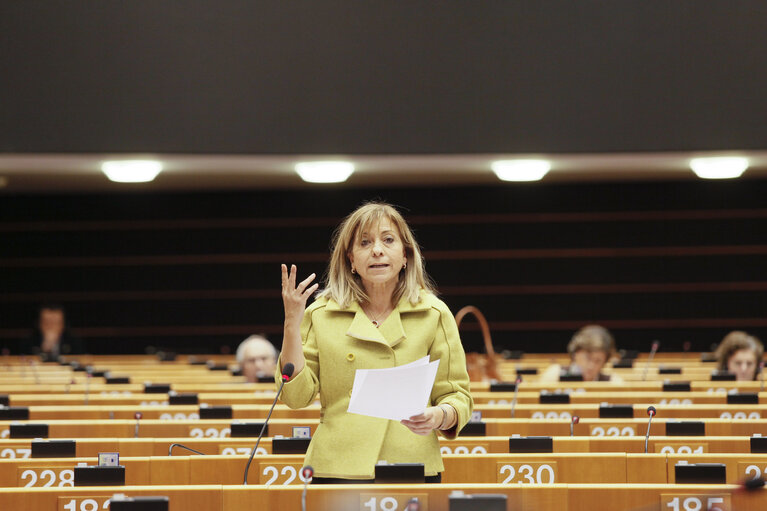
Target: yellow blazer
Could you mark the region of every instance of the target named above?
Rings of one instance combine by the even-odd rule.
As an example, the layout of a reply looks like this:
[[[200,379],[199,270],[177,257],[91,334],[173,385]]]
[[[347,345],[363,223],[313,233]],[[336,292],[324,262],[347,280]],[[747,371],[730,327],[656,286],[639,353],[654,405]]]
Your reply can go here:
[[[307,308],[300,328],[306,366],[284,386],[281,400],[291,408],[301,408],[311,404],[319,391],[321,406],[320,423],[312,439],[306,455],[306,463],[312,466],[317,476],[357,479],[374,478],[374,467],[379,460],[391,463],[424,463],[426,475],[434,475],[444,469],[436,432],[423,436],[415,434],[399,422],[347,413],[356,369],[389,368],[409,363],[428,355],[431,361],[439,359],[440,363],[428,406],[444,403],[452,405],[458,414],[458,426],[440,433],[452,439],[469,420],[473,406],[464,352],[453,315],[445,304],[431,293],[422,292],[420,302],[415,305],[403,298],[387,319],[377,329],[356,302],[343,309],[333,300],[320,298]],[[279,363],[276,377],[279,382]]]

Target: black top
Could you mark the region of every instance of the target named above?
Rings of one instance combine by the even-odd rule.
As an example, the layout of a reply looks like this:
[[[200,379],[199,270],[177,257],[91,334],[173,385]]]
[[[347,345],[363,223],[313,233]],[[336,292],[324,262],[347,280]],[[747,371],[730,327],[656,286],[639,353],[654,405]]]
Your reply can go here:
[[[42,335],[40,331],[35,331],[32,336],[19,342],[18,353],[24,355],[42,355],[54,359],[60,355],[81,354],[85,352],[84,344],[81,339],[73,335],[66,329],[63,333],[57,346],[58,349],[48,353],[43,353],[41,347],[43,340]]]

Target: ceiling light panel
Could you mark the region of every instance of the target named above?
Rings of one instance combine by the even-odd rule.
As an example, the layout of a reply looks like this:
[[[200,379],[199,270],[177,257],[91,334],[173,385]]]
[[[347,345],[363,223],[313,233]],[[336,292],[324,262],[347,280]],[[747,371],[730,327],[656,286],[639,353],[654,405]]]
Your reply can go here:
[[[102,163],[101,169],[110,180],[114,182],[125,183],[134,183],[149,182],[155,179],[162,169],[162,165],[159,161],[149,160],[119,160],[115,161],[106,161]]]
[[[541,180],[547,174],[551,167],[550,162],[546,160],[526,159],[520,159],[518,160],[501,160],[493,162],[491,167],[499,179],[506,181],[525,182]]]
[[[706,179],[730,179],[740,177],[749,165],[748,159],[743,157],[709,157],[707,158],[694,158],[690,160],[690,167],[698,177]]]
[[[350,175],[354,172],[355,168],[353,164],[349,162],[339,161],[318,161],[314,162],[303,162],[295,164],[295,170],[304,181],[314,183],[336,183],[346,181]]]

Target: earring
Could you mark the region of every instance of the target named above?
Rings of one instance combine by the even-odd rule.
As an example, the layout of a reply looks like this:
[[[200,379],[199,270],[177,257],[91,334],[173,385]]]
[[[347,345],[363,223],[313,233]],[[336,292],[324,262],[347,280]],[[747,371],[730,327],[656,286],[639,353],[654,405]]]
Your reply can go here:
[[[407,263],[406,261],[403,265],[403,269],[406,269],[407,267]]]
[[[351,271],[352,274],[356,274],[356,271],[354,267],[353,268],[352,266]]]

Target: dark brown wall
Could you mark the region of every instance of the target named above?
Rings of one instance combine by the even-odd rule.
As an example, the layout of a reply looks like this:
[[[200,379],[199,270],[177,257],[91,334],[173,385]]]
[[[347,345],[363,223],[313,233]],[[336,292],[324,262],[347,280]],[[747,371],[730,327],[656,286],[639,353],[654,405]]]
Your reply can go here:
[[[767,338],[767,263],[767,206],[767,180],[731,182],[616,183],[567,185],[532,184],[458,188],[328,189],[181,194],[6,196],[0,203],[0,340],[7,344],[29,332],[36,305],[47,299],[66,304],[72,326],[95,352],[142,351],[148,344],[183,351],[218,351],[221,345],[233,346],[251,332],[265,332],[279,344],[282,315],[279,288],[279,262],[296,262],[303,274],[324,272],[331,232],[340,218],[364,200],[380,197],[403,207],[424,249],[428,270],[437,282],[443,297],[454,312],[468,303],[478,306],[487,316],[498,348],[561,352],[573,331],[585,323],[599,321],[614,330],[620,346],[646,349],[653,339],[661,339],[664,350],[681,349],[686,340],[694,350],[705,350],[730,330],[738,327]],[[476,349],[479,339],[467,324],[466,348]]]

